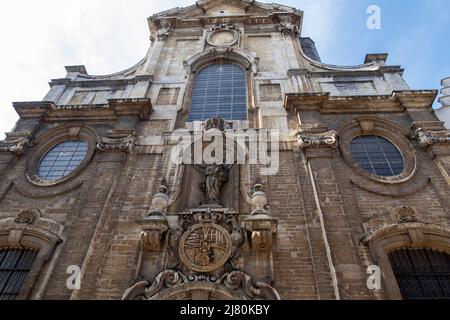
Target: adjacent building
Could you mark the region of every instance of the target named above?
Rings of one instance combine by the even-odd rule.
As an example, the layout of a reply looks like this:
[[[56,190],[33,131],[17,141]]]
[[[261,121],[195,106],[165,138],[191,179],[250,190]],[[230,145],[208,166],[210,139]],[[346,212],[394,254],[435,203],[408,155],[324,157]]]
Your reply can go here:
[[[442,106],[440,108],[436,110],[436,114],[439,119],[443,121],[446,128],[450,128],[450,78],[446,78],[442,80],[442,87],[441,92],[442,96],[439,99],[440,102]]]

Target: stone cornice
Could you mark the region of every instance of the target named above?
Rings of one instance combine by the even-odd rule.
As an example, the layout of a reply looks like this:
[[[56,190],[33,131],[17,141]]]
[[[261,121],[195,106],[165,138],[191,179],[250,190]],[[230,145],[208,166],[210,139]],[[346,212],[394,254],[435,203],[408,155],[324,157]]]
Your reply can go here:
[[[287,111],[310,111],[315,110],[325,114],[346,113],[363,113],[386,112],[403,112],[407,109],[431,109],[434,100],[437,94],[437,90],[408,90],[404,91],[395,91],[390,95],[351,96],[332,96],[328,93],[317,92],[307,93],[287,93],[285,96],[284,106]]]
[[[354,67],[348,67],[348,70],[320,70],[298,69],[292,69],[288,70],[288,76],[307,76],[312,78],[327,77],[333,76],[334,77],[352,77],[359,76],[357,77],[366,76],[381,76],[386,73],[398,73],[402,74],[405,70],[399,66],[380,66],[374,70],[361,69],[356,66]],[[341,68],[343,66],[335,66]]]
[[[137,83],[141,81],[153,82],[155,78],[151,75],[134,76],[130,78],[107,78],[111,76],[102,77],[98,76],[80,75],[75,80],[68,78],[54,79],[53,78],[49,84],[51,88],[52,87],[58,85],[63,85],[67,87],[75,87],[92,88],[104,86],[109,87],[124,86]]]
[[[141,119],[148,119],[153,112],[153,108],[150,99],[146,98],[138,98],[136,99],[109,99],[107,105],[56,105],[52,102],[14,102],[13,105],[19,116],[24,119],[43,119],[47,121],[84,119],[95,120],[106,120],[115,119],[121,116],[137,116]]]

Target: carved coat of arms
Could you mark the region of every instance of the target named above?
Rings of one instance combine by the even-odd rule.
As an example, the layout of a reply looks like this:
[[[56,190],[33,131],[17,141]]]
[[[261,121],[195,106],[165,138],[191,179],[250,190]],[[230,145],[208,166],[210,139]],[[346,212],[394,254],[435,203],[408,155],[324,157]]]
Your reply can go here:
[[[196,272],[205,273],[212,272],[220,268],[227,262],[231,255],[232,251],[232,241],[230,235],[226,229],[216,224],[209,223],[193,225],[186,231],[180,241],[179,250],[180,259],[187,267]]]

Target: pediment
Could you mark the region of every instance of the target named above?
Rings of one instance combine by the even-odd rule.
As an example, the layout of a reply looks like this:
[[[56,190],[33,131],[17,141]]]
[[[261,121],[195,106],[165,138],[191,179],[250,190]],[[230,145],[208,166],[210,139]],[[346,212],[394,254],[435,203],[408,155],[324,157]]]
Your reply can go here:
[[[188,19],[210,17],[245,15],[258,16],[266,16],[275,13],[294,13],[301,14],[301,12],[294,8],[277,4],[267,4],[249,0],[201,0],[190,6],[182,8],[176,8],[154,15],[151,19],[171,18]]]

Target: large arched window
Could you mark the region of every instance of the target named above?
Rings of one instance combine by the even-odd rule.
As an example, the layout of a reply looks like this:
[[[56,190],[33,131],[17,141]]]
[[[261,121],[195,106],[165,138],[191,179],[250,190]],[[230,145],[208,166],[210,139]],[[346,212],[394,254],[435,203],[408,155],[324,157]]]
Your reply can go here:
[[[245,70],[236,64],[228,63],[222,64],[211,64],[199,71],[197,75],[193,91],[190,112],[188,121],[204,121],[213,117],[220,117],[226,120],[247,120],[247,91]]]

